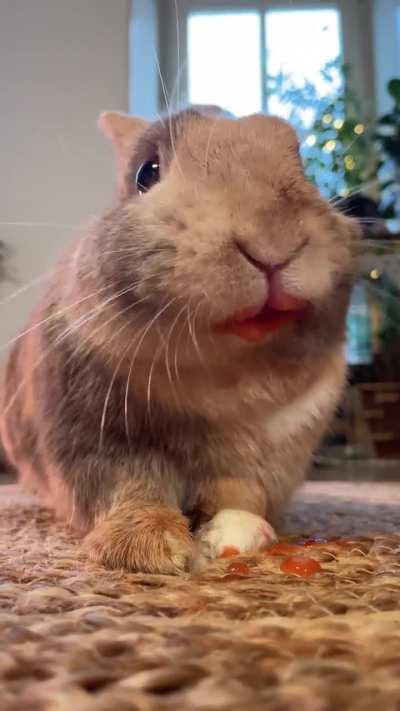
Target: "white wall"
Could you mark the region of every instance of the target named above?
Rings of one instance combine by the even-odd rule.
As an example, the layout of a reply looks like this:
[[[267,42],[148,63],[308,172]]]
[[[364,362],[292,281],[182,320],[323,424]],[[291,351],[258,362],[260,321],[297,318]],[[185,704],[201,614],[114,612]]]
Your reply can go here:
[[[10,245],[13,253],[13,266],[19,284],[0,286],[0,301],[21,285],[46,271],[62,248],[77,235],[78,227],[111,203],[113,195],[113,160],[110,148],[96,128],[97,115],[105,108],[128,110],[128,64],[129,0],[0,0],[0,239]],[[0,346],[13,336],[21,326],[37,292],[33,289],[0,306]],[[10,226],[5,223],[52,223],[57,227]]]

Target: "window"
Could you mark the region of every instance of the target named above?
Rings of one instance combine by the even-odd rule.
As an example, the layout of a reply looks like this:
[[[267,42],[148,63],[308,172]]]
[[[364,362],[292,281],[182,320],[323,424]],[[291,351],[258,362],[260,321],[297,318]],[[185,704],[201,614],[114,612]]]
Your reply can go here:
[[[266,64],[268,75],[274,77],[281,75],[287,76],[293,87],[300,88],[307,83],[312,87],[318,97],[339,89],[340,84],[339,72],[330,73],[329,79],[324,77],[322,71],[341,56],[340,25],[340,18],[338,10],[334,8],[326,9],[280,10],[267,12],[265,16]],[[267,112],[289,118],[295,107],[290,100],[284,101],[278,96],[271,94],[267,99]],[[311,108],[301,111],[303,123],[308,126],[314,118],[314,112]],[[268,94],[268,79],[266,81]]]
[[[243,115],[258,112],[262,109],[261,55],[259,17],[258,13],[198,13],[190,15],[188,19],[188,91],[190,103],[207,104],[217,104],[237,115]]]
[[[270,78],[287,75],[290,79],[292,88],[303,86],[308,81],[317,93],[323,93],[326,89],[326,82],[320,74],[327,63],[337,59],[341,53],[340,11],[334,6],[323,6],[314,7],[302,7],[298,9],[274,8],[262,12],[255,10],[247,12],[239,11],[189,12],[187,21],[188,77],[188,98],[191,103],[217,103],[239,116],[262,110],[288,117],[291,113],[292,105]],[[313,118],[311,110],[303,112],[302,118],[306,124]]]
[[[392,108],[392,100],[387,90],[387,84],[393,78],[399,76],[400,70],[400,0],[376,0],[373,4],[372,23],[373,30],[374,68],[374,74],[376,97],[376,106],[378,115],[390,112]]]
[[[395,74],[399,72],[400,66],[400,2],[398,2],[396,8],[396,50],[397,48],[396,57],[396,68],[397,72],[395,72]]]

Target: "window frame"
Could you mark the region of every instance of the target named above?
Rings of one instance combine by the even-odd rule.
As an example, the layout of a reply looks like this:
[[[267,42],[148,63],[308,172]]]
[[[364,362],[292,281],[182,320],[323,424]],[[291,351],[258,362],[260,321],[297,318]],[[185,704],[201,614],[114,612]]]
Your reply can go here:
[[[374,71],[374,59],[372,55],[373,35],[372,28],[374,0],[249,0],[245,2],[241,0],[158,0],[160,29],[160,62],[171,109],[173,110],[187,102],[187,89],[188,83],[187,60],[188,53],[187,40],[187,20],[189,15],[193,13],[222,12],[248,12],[255,11],[263,15],[267,10],[282,9],[293,10],[310,8],[321,9],[334,8],[340,11],[341,41],[343,61],[353,66],[353,82],[361,101],[366,108],[368,114],[373,117],[375,110]],[[261,46],[265,48],[265,26],[263,21],[260,21]],[[160,106],[163,110],[167,109],[163,91],[160,90]],[[264,80],[261,94],[265,111],[266,89]],[[265,55],[261,59],[263,64],[261,76],[265,78]],[[179,40],[179,78],[177,81],[178,53]],[[178,8],[178,19],[175,13]]]
[[[376,79],[376,100],[378,112],[383,113],[390,111],[392,105],[392,101],[386,90],[386,85],[390,79],[400,74],[400,34],[398,24],[398,12],[400,12],[400,0],[376,0],[373,12],[373,29],[374,67]],[[395,26],[396,31],[392,31]]]

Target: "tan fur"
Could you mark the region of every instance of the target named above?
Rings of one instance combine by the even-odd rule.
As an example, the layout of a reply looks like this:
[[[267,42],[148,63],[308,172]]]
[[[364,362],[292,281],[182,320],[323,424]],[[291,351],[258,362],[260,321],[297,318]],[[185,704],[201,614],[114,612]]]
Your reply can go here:
[[[102,112],[98,120],[98,125],[106,137],[110,139],[116,154],[120,188],[122,187],[124,174],[126,170],[129,157],[129,151],[132,146],[136,135],[145,129],[148,124],[143,120],[138,118],[134,118],[126,114],[118,112]]]
[[[144,120],[127,115],[119,112],[105,111],[100,114],[98,121],[98,126],[108,138],[112,141],[115,148],[121,152],[128,152],[134,140],[135,135],[144,130],[148,124]]]
[[[149,504],[145,501],[136,500],[133,506],[131,502],[115,505],[102,521],[98,522],[92,533],[86,537],[84,548],[92,559],[110,568],[125,568],[131,570],[140,570],[145,572],[174,574],[185,571],[192,556],[192,543],[187,521],[180,513],[160,504]]]
[[[354,267],[353,257],[358,231],[352,221],[336,213],[304,178],[295,131],[276,117],[255,116],[235,121],[206,110],[202,113],[189,111],[153,125],[108,111],[98,121],[117,152],[119,195],[117,203],[63,258],[49,288],[32,315],[27,335],[17,342],[9,361],[0,429],[8,457],[20,471],[21,480],[28,482],[67,520],[88,534],[90,554],[108,565],[160,572],[182,569],[191,549],[187,519],[204,520],[224,508],[238,508],[271,517],[303,478],[312,455],[341,395],[345,377],[343,346],[345,316]],[[268,296],[269,282],[254,260],[279,270],[286,292],[311,304],[303,321],[285,326],[256,345],[215,330],[215,325],[243,309],[261,308]],[[162,179],[145,194],[139,196],[134,179],[142,163],[158,158]],[[243,258],[244,249],[253,261]]]
[[[277,444],[285,440],[289,436],[294,436],[308,423],[311,428],[318,421],[337,399],[338,389],[344,388],[346,373],[346,369],[343,356],[343,349],[341,345],[337,352],[333,352],[326,368],[322,370],[320,376],[315,378],[314,383],[287,406],[279,409],[275,416],[271,417],[268,424],[268,432],[273,442]]]

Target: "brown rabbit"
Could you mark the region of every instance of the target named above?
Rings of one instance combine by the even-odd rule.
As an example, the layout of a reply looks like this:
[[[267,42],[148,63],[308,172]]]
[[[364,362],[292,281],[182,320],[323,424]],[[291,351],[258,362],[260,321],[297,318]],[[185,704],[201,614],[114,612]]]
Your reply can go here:
[[[257,115],[237,120],[191,109],[153,124],[121,114],[103,113],[99,123],[116,148],[119,173],[119,198],[115,207],[62,259],[56,275],[10,355],[5,384],[1,434],[9,458],[26,484],[86,535],[85,546],[90,556],[108,566],[171,574],[220,554],[227,545],[245,551],[262,547],[275,536],[267,520],[302,480],[313,452],[341,394],[346,372],[343,351],[345,316],[353,272],[353,253],[359,230],[352,221],[336,212],[304,178],[295,131],[281,119]],[[199,524],[192,536],[190,522]]]

